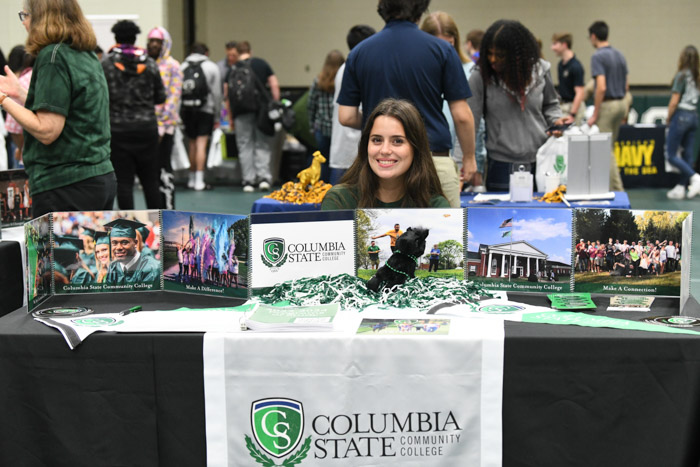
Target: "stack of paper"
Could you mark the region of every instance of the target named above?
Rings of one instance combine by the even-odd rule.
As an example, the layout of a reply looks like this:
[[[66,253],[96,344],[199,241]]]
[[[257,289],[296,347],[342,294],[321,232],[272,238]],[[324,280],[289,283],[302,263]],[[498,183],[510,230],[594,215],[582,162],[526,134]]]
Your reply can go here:
[[[339,303],[308,306],[294,306],[280,307],[263,304],[258,304],[251,316],[246,319],[246,327],[251,330],[276,332],[281,331],[328,331],[333,329],[333,321],[339,309]]]

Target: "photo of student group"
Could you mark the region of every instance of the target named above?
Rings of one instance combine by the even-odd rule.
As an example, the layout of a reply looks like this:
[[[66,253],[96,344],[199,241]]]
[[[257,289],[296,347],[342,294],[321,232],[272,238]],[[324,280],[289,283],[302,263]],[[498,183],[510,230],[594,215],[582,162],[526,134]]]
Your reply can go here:
[[[577,239],[573,255],[576,282],[597,282],[606,283],[618,281],[625,283],[637,281],[650,285],[680,285],[680,273],[682,266],[682,252],[681,243],[683,232],[682,224],[689,212],[610,210],[585,209],[575,212]]]
[[[596,240],[586,240],[582,238],[576,246],[575,271],[583,273],[605,273],[611,276],[638,277],[650,275],[658,276],[680,271],[681,265],[680,261],[681,251],[679,246],[672,240],[646,240],[632,241],[609,238],[606,243]]]

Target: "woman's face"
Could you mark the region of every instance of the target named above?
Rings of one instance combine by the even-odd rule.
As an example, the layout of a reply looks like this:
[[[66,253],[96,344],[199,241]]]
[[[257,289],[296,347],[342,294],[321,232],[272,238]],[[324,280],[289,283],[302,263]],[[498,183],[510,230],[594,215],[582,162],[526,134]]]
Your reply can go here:
[[[490,64],[493,70],[497,73],[501,73],[504,71],[506,60],[506,53],[501,49],[492,48],[488,50],[487,57]]]
[[[388,180],[399,178],[405,175],[413,162],[413,149],[406,137],[403,125],[396,118],[388,116],[380,116],[375,119],[370,134],[368,145],[368,155],[370,167],[375,174],[381,179]]]
[[[109,245],[105,244],[98,244],[95,248],[95,255],[97,260],[100,264],[105,265],[109,263]]]
[[[25,28],[28,33],[29,31],[30,24],[31,20],[31,17],[28,12],[26,6],[23,6],[23,8],[20,15],[22,17],[20,18],[22,24]]]

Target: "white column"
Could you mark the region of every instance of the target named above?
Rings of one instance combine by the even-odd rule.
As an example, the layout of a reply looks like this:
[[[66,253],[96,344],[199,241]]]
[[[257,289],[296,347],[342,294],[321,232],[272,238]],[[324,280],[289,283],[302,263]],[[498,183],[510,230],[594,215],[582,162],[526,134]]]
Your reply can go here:
[[[506,256],[503,252],[502,254],[502,258],[501,273],[501,277],[506,277],[505,273],[504,275],[505,269],[505,260]]]
[[[487,270],[486,277],[491,277],[491,269],[492,253],[493,252],[489,251],[487,267]]]
[[[516,273],[517,271],[518,255],[514,255],[512,259],[511,265],[511,269],[510,274],[514,273],[513,272],[513,268],[514,266]]]
[[[531,276],[530,275],[530,263],[531,258],[529,257],[527,257],[527,277]]]

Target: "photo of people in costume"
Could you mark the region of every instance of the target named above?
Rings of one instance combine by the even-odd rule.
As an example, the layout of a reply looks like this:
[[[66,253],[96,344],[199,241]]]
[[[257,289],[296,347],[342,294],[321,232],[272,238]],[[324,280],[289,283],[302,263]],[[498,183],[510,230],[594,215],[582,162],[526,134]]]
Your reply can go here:
[[[572,229],[572,215],[569,209],[533,208],[510,209],[494,208],[469,208],[467,216],[468,245],[467,260],[468,278],[496,290],[515,290],[525,292],[570,292]]]
[[[163,211],[164,290],[238,297],[246,297],[248,284],[248,222],[246,216],[170,211]]]
[[[6,171],[0,171],[0,219],[2,227],[7,227],[15,225],[20,225],[31,219],[31,200],[28,177],[24,170],[8,170]]]
[[[580,209],[575,212],[576,243],[574,249],[573,262],[575,270],[575,290],[584,292],[668,295],[677,296],[680,292],[683,248],[682,244],[683,222],[691,213],[686,212],[586,209]]]
[[[56,293],[78,293],[108,291],[143,291],[160,289],[161,272],[160,251],[160,220],[158,211],[97,211],[93,212],[61,212],[53,214],[54,246],[54,277]]]
[[[51,292],[51,259],[50,236],[50,222],[49,215],[46,215],[25,223],[25,233],[27,257],[27,291],[29,308],[34,307],[50,296]]]
[[[401,268],[397,274],[406,274],[410,277],[421,277],[432,276],[464,278],[464,210],[447,208],[440,209],[356,209],[356,230],[357,234],[356,253],[358,261],[358,277],[365,279],[369,279],[386,267],[391,270],[391,264],[387,265],[388,259],[394,255],[394,269],[405,262],[407,269]],[[415,246],[410,246],[410,251],[401,251],[399,238],[403,235],[416,237],[421,247],[414,252]]]

